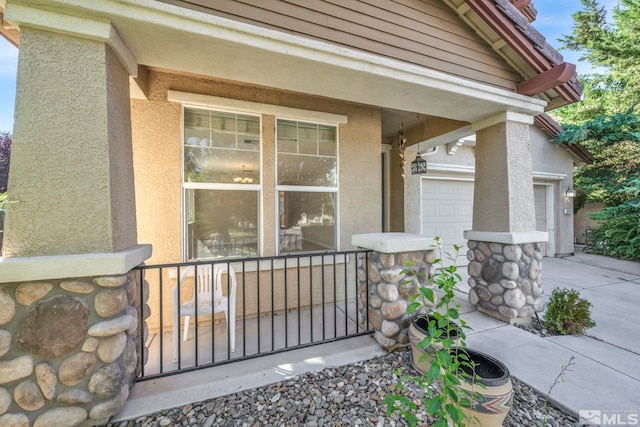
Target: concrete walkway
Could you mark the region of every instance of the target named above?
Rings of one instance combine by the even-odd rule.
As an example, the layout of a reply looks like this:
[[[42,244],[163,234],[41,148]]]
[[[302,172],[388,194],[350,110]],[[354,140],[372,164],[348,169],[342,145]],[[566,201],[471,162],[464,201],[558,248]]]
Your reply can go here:
[[[563,258],[545,258],[543,262],[544,287],[547,297],[555,287],[576,289],[593,304],[592,317],[598,325],[587,331],[588,336],[558,336],[543,338],[480,313],[466,302],[466,295],[461,295],[463,317],[473,329],[467,340],[468,346],[495,356],[508,366],[512,374],[545,395],[562,369],[574,356],[573,365],[564,377],[564,381],[555,386],[550,396],[552,402],[576,416],[582,410],[599,410],[609,417],[614,416],[617,422],[606,425],[632,425],[633,415],[640,414],[640,264],[577,252],[574,256]],[[302,373],[376,357],[384,352],[371,337],[365,336],[228,365],[136,384],[124,408],[111,421],[130,419],[161,410],[244,390],[289,378]]]

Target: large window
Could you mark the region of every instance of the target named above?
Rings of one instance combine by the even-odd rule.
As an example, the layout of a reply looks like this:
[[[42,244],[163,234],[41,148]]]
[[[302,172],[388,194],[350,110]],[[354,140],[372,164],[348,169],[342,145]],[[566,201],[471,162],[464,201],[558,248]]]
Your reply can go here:
[[[184,134],[183,183],[185,207],[185,233],[186,259],[238,256],[257,256],[259,248],[259,224],[261,149],[260,117],[191,107],[184,107]]]
[[[337,130],[336,126],[279,119],[277,123],[277,180],[279,219],[279,253],[286,253],[331,250],[337,249],[336,241],[337,191]]]

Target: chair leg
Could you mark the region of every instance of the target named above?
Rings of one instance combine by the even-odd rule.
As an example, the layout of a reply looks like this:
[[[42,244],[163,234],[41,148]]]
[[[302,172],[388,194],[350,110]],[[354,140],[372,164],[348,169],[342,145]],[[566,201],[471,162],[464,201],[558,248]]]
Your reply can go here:
[[[190,316],[183,316],[185,317],[184,330],[183,341],[187,341],[188,340],[188,336],[190,323]]]
[[[228,329],[230,334],[230,338],[231,352],[235,352],[235,307],[232,305],[230,308],[230,312],[228,318]]]

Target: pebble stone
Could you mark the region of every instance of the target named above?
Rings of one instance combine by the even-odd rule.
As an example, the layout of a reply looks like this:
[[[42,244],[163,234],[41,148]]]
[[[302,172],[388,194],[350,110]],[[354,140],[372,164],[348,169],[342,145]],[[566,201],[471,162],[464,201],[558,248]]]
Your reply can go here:
[[[401,349],[379,357],[349,365],[327,368],[321,371],[308,373],[283,381],[201,402],[192,403],[134,419],[107,424],[108,427],[203,426],[207,427],[258,426],[407,426],[407,422],[398,414],[386,415],[387,406],[383,402],[386,395],[393,391],[399,377],[393,371],[401,369],[401,375],[416,375],[411,366],[409,349]],[[546,427],[572,427],[579,424],[576,419],[551,405],[544,406],[545,398],[512,376],[514,391],[513,406],[502,427],[538,427],[542,418],[546,419]],[[424,389],[411,382],[406,382],[406,396],[418,406],[414,414],[418,417],[418,425],[432,425],[435,421],[428,416],[422,398]]]

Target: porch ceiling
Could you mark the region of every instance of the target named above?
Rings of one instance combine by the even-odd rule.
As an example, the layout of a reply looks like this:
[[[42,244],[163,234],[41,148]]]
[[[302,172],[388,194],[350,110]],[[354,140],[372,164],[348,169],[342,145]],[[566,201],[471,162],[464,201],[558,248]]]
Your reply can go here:
[[[198,74],[370,105],[428,116],[436,116],[473,123],[507,111],[535,115],[542,112],[547,102],[504,90],[453,77],[421,67],[300,37],[250,25],[150,0],[127,1],[99,0],[88,2],[81,0],[29,0],[10,2],[6,5],[5,18],[17,26],[27,26],[88,37],[81,28],[74,27],[72,31],[60,29],[55,21],[37,18],[41,8],[79,17],[86,22],[109,21],[124,44],[125,53],[138,64]]]

